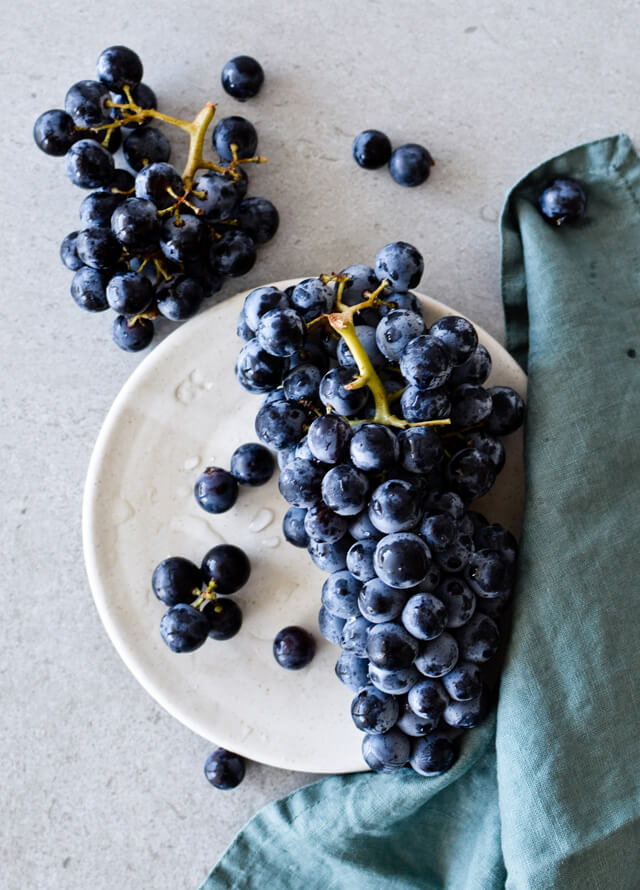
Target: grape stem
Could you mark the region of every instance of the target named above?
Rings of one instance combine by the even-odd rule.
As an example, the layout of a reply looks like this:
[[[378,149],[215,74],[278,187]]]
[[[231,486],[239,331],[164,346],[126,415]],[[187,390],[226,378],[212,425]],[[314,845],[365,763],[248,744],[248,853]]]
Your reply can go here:
[[[222,610],[220,606],[217,603],[216,584],[214,580],[210,580],[204,590],[200,592],[196,587],[192,592],[196,598],[191,605],[192,608],[202,611],[207,604],[213,600],[214,602],[214,611],[218,612]]]
[[[186,163],[182,176],[187,194],[190,189],[196,172],[200,169],[209,169],[224,175],[230,175],[236,182],[242,177],[237,166],[247,163],[265,163],[267,159],[261,156],[240,159],[237,155],[237,146],[231,145],[233,159],[225,166],[203,159],[203,148],[206,133],[215,113],[216,107],[211,101],[205,105],[192,121],[187,121],[171,116],[152,108],[146,109],[139,106],[133,99],[130,86],[123,87],[127,103],[106,102],[107,106],[120,110],[123,114],[122,118],[111,123],[92,128],[95,132],[106,131],[106,141],[113,130],[126,124],[137,123],[150,117],[176,127],[187,133],[189,137],[189,149]]]
[[[370,359],[358,338],[354,322],[354,315],[363,310],[383,303],[379,296],[391,283],[386,279],[372,292],[365,291],[365,301],[352,306],[345,306],[342,300],[342,295],[349,276],[322,276],[326,283],[330,280],[337,281],[336,305],[340,311],[329,314],[326,318],[330,326],[345,342],[356,364],[359,374],[353,381],[344,387],[348,390],[354,390],[367,386],[373,395],[375,406],[375,414],[368,421],[403,429],[415,426],[445,426],[450,424],[450,419],[446,419],[417,422],[410,422],[398,417],[391,412],[386,391]],[[362,421],[349,421],[354,424]]]

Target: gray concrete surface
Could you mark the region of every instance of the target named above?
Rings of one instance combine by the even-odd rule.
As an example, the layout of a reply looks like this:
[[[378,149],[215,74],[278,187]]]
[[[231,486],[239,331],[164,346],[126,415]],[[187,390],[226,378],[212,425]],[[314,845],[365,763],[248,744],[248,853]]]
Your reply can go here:
[[[2,838],[0,885],[5,890],[115,890],[144,886],[180,890],[195,888],[238,829],[259,807],[314,777],[253,765],[235,793],[216,792],[203,781],[200,768],[210,746],[161,711],[122,665],[98,620],[83,568],[80,527],[82,485],[91,449],[106,411],[139,358],[123,354],[109,343],[109,318],[79,312],[68,295],[70,273],[58,262],[58,242],[75,226],[82,193],[67,183],[60,160],[40,154],[31,141],[31,125],[40,111],[61,105],[69,84],[92,75],[96,56],[106,45],[125,42],[139,52],[163,110],[189,118],[208,100],[220,101],[220,114],[243,113],[255,122],[269,164],[253,173],[252,193],[272,198],[281,211],[281,230],[239,287],[371,261],[382,244],[400,238],[417,244],[427,259],[422,290],[472,316],[499,338],[503,329],[499,290],[499,213],[506,188],[540,160],[575,144],[623,130],[640,136],[637,100],[640,64],[635,37],[640,26],[640,6],[631,2],[419,2],[415,0],[267,4],[244,0],[222,5],[158,0],[141,11],[123,0],[78,5],[65,0],[28,0],[17,7],[2,3],[2,212],[1,389],[2,602],[0,831]],[[349,156],[353,136],[367,126],[385,129],[394,143],[421,141],[438,161],[428,184],[412,191],[398,187],[385,172],[364,172]],[[258,99],[241,106],[223,94],[218,81],[223,62],[236,53],[251,53],[263,62],[267,82]]]

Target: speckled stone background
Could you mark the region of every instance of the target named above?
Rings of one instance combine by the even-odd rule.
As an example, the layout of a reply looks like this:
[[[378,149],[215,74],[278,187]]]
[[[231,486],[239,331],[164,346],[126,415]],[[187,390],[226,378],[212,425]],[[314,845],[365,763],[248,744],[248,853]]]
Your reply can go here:
[[[501,339],[503,326],[499,292],[499,214],[505,190],[538,161],[578,143],[622,130],[638,138],[639,8],[635,2],[485,3],[412,0],[269,4],[240,0],[225,5],[157,0],[141,13],[129,2],[75,4],[67,0],[29,0],[19,5],[2,4],[2,221],[1,377],[2,615],[0,754],[1,890],[195,888],[242,824],[261,806],[314,777],[250,765],[245,782],[233,792],[217,792],[206,784],[200,772],[210,746],[160,710],[122,665],[98,620],[83,568],[80,528],[82,487],[89,456],[105,412],[139,358],[123,354],[109,343],[110,317],[87,315],[74,307],[68,292],[71,275],[58,261],[58,242],[75,226],[82,193],[66,181],[61,160],[40,154],[32,143],[31,126],[41,110],[62,105],[69,84],[92,76],[97,53],[109,44],[125,43],[139,51],[162,110],[189,118],[208,100],[219,101],[219,115],[243,113],[256,124],[268,165],[253,172],[251,193],[273,199],[281,213],[281,228],[246,279],[226,286],[220,297],[259,283],[371,261],[381,245],[400,238],[415,243],[427,258],[422,290],[460,309]],[[428,147],[438,162],[428,183],[413,191],[396,186],[385,171],[363,172],[350,158],[351,139],[367,126],[385,129],[394,144],[417,140]],[[218,79],[223,62],[236,53],[255,54],[266,70],[266,84],[258,99],[240,106],[222,92]]]

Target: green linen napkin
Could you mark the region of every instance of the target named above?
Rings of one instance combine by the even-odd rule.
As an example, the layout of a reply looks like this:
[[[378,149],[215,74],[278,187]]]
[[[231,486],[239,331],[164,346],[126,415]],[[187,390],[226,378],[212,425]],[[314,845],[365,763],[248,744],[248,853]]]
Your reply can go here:
[[[502,218],[504,299],[509,348],[530,374],[526,447],[527,498],[513,626],[496,714],[466,736],[460,759],[449,773],[426,780],[405,769],[392,775],[362,774],[324,778],[263,809],[238,835],[200,889],[275,890],[495,890],[637,890],[640,886],[640,653],[639,591],[640,491],[640,162],[627,136],[620,135],[574,149],[543,164],[518,183],[508,197]],[[534,203],[541,188],[556,174],[578,178],[588,190],[587,219],[580,225],[556,228],[543,221]]]

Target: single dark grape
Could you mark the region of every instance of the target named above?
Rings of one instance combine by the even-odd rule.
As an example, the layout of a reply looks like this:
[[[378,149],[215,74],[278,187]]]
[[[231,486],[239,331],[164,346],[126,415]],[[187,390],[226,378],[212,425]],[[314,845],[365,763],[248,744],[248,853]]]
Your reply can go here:
[[[345,464],[341,464],[334,467],[327,472],[322,481],[322,498],[329,507],[341,516],[351,516],[361,512],[365,505],[369,488],[369,484],[366,476],[354,467]]]
[[[150,319],[142,318],[130,319],[123,315],[118,315],[114,321],[112,331],[112,336],[115,343],[122,349],[126,351],[135,352],[143,350],[151,343],[154,333],[154,327],[153,323]]]
[[[166,318],[172,321],[182,321],[193,316],[198,310],[204,298],[204,290],[199,280],[183,275],[177,275],[167,281],[163,281],[158,287],[156,293],[156,304],[159,312]]]
[[[378,734],[388,732],[395,724],[399,715],[399,706],[397,698],[381,691],[370,683],[360,690],[352,702],[351,707],[352,718],[357,728],[364,732],[371,734]]]
[[[448,735],[441,731],[436,731],[414,741],[410,761],[411,766],[418,774],[429,777],[437,775],[450,769],[457,757],[457,751],[454,743]]]
[[[402,241],[386,244],[376,255],[374,270],[379,281],[386,279],[390,280],[392,289],[399,291],[407,291],[419,284],[424,268],[424,262],[421,254],[414,246]]]
[[[407,693],[412,686],[420,680],[421,676],[413,665],[403,668],[393,670],[379,667],[370,661],[368,673],[369,679],[372,684],[382,691],[395,695],[401,695]]]
[[[111,227],[118,240],[132,253],[144,253],[153,249],[158,243],[160,235],[160,224],[155,205],[151,201],[136,197],[127,199],[117,207],[112,216]]]
[[[109,305],[114,311],[127,316],[134,316],[145,311],[151,303],[154,297],[154,288],[149,279],[134,272],[129,272],[113,276],[106,287],[106,295]]]
[[[432,640],[440,636],[445,630],[447,619],[447,614],[445,606],[437,597],[430,593],[419,593],[410,597],[403,609],[401,619],[404,626],[413,637],[420,640]]]
[[[444,316],[437,320],[429,329],[429,334],[442,342],[447,348],[455,365],[463,364],[472,356],[478,345],[477,334],[472,324],[464,318],[459,316]]]
[[[73,119],[75,126],[85,128],[95,127],[109,121],[109,110],[106,103],[110,100],[109,90],[105,85],[96,81],[84,80],[72,85],[67,92],[65,99],[65,111]]]
[[[395,622],[376,623],[369,631],[367,637],[367,654],[372,663],[388,670],[397,670],[409,667],[417,656],[419,651],[418,642],[403,626]]]
[[[566,177],[553,180],[542,192],[538,200],[538,204],[543,217],[553,224],[559,226],[566,223],[573,223],[583,219],[586,208],[587,196],[584,188],[577,180]]]
[[[362,658],[367,658],[367,644],[368,632],[373,625],[361,615],[357,615],[347,619],[345,622],[340,639],[340,644],[344,651],[355,655]]]
[[[343,569],[331,573],[324,582],[321,595],[322,604],[330,614],[346,619],[359,615],[358,599],[362,583],[348,571]]]
[[[400,479],[389,479],[376,488],[371,495],[369,506],[369,517],[373,525],[385,534],[407,531],[415,527],[420,520],[421,510],[416,494],[415,486],[410,483]]]
[[[411,743],[408,737],[396,726],[383,734],[365,734],[362,743],[362,753],[365,763],[374,771],[384,773],[392,773],[406,765],[411,753]]]
[[[261,347],[274,356],[287,357],[294,354],[302,347],[306,334],[306,330],[303,320],[295,310],[290,308],[271,309],[260,318],[256,331],[256,335]]]
[[[253,487],[265,484],[272,476],[275,468],[275,464],[272,452],[263,445],[256,443],[247,443],[238,447],[232,455],[230,463],[230,471],[239,484],[249,485]]]
[[[322,372],[317,366],[310,364],[297,364],[293,370],[289,372],[283,381],[283,390],[285,397],[288,401],[318,402],[319,398],[319,387],[322,377]]]
[[[233,58],[226,62],[222,69],[221,78],[222,86],[227,93],[239,101],[244,101],[257,95],[264,81],[264,72],[260,64],[251,56],[241,55]]]
[[[351,537],[347,534],[339,541],[331,544],[310,540],[307,549],[310,556],[315,565],[322,571],[327,573],[331,573],[342,570],[346,568],[346,555],[353,541]]]
[[[232,214],[240,198],[238,183],[228,176],[217,172],[208,170],[198,174],[197,178],[193,181],[192,191],[189,196],[190,203],[199,210],[206,219],[212,221],[217,221],[229,218]]]
[[[485,428],[494,435],[504,436],[518,429],[524,423],[525,408],[523,399],[516,391],[509,387],[503,386],[495,386],[487,389],[492,401],[492,410],[485,424]]]
[[[71,295],[77,305],[85,310],[94,312],[103,311],[109,308],[105,290],[107,279],[105,272],[82,265],[75,273],[72,280],[70,289]]]
[[[170,607],[179,603],[191,603],[199,596],[203,578],[200,568],[188,559],[181,557],[169,557],[158,564],[153,573],[151,583],[154,594],[162,602]]]
[[[423,390],[432,390],[443,386],[447,381],[453,366],[450,353],[446,346],[437,338],[427,333],[413,338],[404,346],[400,359],[400,370],[409,384]],[[400,309],[385,317],[383,321],[392,319]]]
[[[442,679],[443,684],[450,697],[456,701],[467,701],[477,697],[482,690],[482,676],[481,671],[478,665],[472,662],[464,661],[459,664]]]
[[[378,624],[392,621],[400,615],[407,599],[406,592],[390,587],[379,578],[375,577],[366,582],[362,587],[358,601],[359,611],[367,621]]]
[[[308,509],[305,519],[305,531],[310,539],[331,543],[338,541],[345,535],[348,529],[348,523],[345,517],[340,516],[324,504],[318,504]]]
[[[346,388],[358,375],[351,370],[340,366],[330,370],[323,376],[319,389],[319,396],[324,405],[339,414],[348,417],[358,415],[364,408],[367,401],[368,391],[366,387],[351,390]]]
[[[421,643],[419,654],[415,661],[416,668],[425,676],[432,678],[439,678],[449,674],[456,665],[459,657],[459,648],[454,636],[444,631],[436,638]],[[449,688],[445,684],[445,689]]]
[[[400,362],[410,343],[416,338],[420,338],[420,344],[424,340],[423,336],[425,329],[425,325],[421,316],[408,310],[397,309],[390,312],[381,319],[376,330],[376,344],[381,353],[391,362]]]
[[[350,424],[343,418],[336,414],[327,414],[316,418],[309,427],[308,436],[308,445],[311,452],[317,460],[332,465],[337,463],[345,456],[352,433]]]
[[[303,428],[308,419],[307,411],[299,406],[282,400],[275,401],[268,405],[263,405],[258,412],[255,422],[255,430],[260,440],[266,445],[278,450],[285,448],[298,442],[304,434]]]
[[[235,545],[224,544],[215,546],[206,553],[202,561],[201,568],[205,583],[214,582],[216,593],[227,596],[233,594],[246,584],[249,578],[251,570],[249,559],[243,550]]]
[[[110,91],[118,93],[122,92],[124,85],[132,87],[136,85],[141,81],[143,74],[143,67],[139,56],[132,50],[125,46],[117,45],[106,48],[100,53],[96,65],[96,72],[98,80],[105,85]]]
[[[331,311],[334,301],[334,294],[331,288],[318,278],[309,278],[301,281],[294,287],[291,296],[291,303],[300,313],[304,320],[308,322],[319,316]]]
[[[122,252],[122,247],[110,229],[104,228],[91,228],[80,231],[76,240],[76,252],[84,264],[92,268],[106,270],[111,268],[117,264]]]
[[[374,562],[377,574],[380,579],[391,587],[402,589],[414,587],[421,583],[427,575],[431,564],[431,554],[426,544],[419,536],[406,532],[400,532],[387,535],[379,541],[375,553]]]
[[[271,201],[261,197],[250,197],[240,201],[233,214],[243,232],[249,235],[256,244],[264,244],[273,238],[279,228],[279,213]]]
[[[160,627],[161,636],[166,645],[175,653],[191,652],[200,647],[206,640],[209,630],[209,622],[205,615],[190,605],[183,603],[179,603],[170,607],[161,620]]]
[[[414,187],[424,183],[429,176],[434,161],[427,149],[418,144],[411,143],[400,146],[393,151],[389,160],[389,171],[394,181],[403,186]]]
[[[368,684],[368,667],[369,661],[365,658],[361,658],[349,652],[342,652],[338,658],[335,667],[335,673],[339,680],[348,688],[355,692],[359,691],[362,687]],[[339,643],[339,636],[337,640],[331,640],[329,641]]]
[[[462,384],[453,390],[451,397],[451,420],[454,426],[462,429],[479,425],[492,413],[492,397],[483,387],[472,384]]]
[[[284,366],[284,360],[265,351],[257,339],[253,338],[246,343],[241,350],[236,361],[235,370],[236,379],[247,391],[255,393],[263,393],[275,390],[282,381]],[[283,400],[282,391],[278,390],[278,399]]]
[[[78,271],[84,264],[78,255],[76,246],[77,242],[78,231],[74,231],[65,236],[60,246],[60,257],[64,265],[72,271]]]
[[[218,748],[207,757],[204,766],[205,777],[210,784],[221,790],[228,790],[236,787],[243,780],[245,773],[245,767],[243,759],[237,755],[223,748]]]
[[[273,651],[274,657],[280,666],[288,670],[298,670],[309,664],[315,653],[315,642],[311,634],[302,627],[294,626],[288,626],[278,632],[273,643]]]
[[[113,192],[108,189],[104,189],[92,193],[86,196],[81,203],[79,210],[80,221],[83,229],[102,228],[110,227],[112,214],[115,210],[124,200],[124,196]]]
[[[37,119],[34,125],[33,134],[36,145],[44,152],[53,156],[63,156],[77,139],[77,135],[73,118],[65,111],[58,109],[52,109],[42,113]]]
[[[242,624],[242,611],[236,602],[227,597],[218,597],[206,605],[203,610],[203,614],[207,617],[209,624],[208,636],[212,639],[219,641],[228,640],[237,634]]]
[[[136,197],[152,201],[158,210],[167,209],[175,204],[178,197],[182,195],[184,191],[183,181],[176,168],[165,162],[150,163],[142,168],[135,178],[135,191]]]
[[[234,477],[227,471],[218,467],[208,467],[197,479],[194,488],[195,500],[207,512],[215,514],[226,512],[236,503],[238,492],[238,484]]]
[[[355,138],[352,148],[352,154],[357,164],[366,169],[376,169],[388,163],[391,155],[391,144],[387,136],[379,130],[371,129],[360,132]]]
[[[442,419],[449,417],[451,412],[451,404],[449,396],[445,388],[441,388],[429,390],[423,390],[415,386],[410,385],[405,388],[401,395],[400,404],[403,418],[411,422],[417,422]]]
[[[375,578],[374,557],[375,549],[377,545],[377,541],[372,538],[367,538],[357,541],[352,545],[347,554],[347,568],[360,582],[367,582]]]
[[[340,645],[342,631],[345,623],[345,619],[332,615],[322,605],[318,614],[318,626],[323,637],[333,644]]]
[[[212,269],[225,276],[234,277],[246,274],[255,265],[256,255],[256,249],[254,241],[249,235],[238,229],[231,229],[223,234],[220,238],[212,243],[209,253],[209,259]]]
[[[212,137],[213,146],[222,160],[228,162],[233,160],[233,154],[232,145],[235,145],[238,158],[249,158],[254,156],[257,148],[258,138],[255,128],[248,120],[239,116],[230,116],[220,120],[213,130]]]
[[[160,242],[160,247],[164,255],[173,262],[182,263],[198,259],[203,253],[208,244],[208,233],[206,224],[196,216],[186,216],[176,217],[172,215],[162,223]]]
[[[109,185],[113,178],[114,172],[114,163],[111,154],[98,143],[91,139],[80,139],[71,146],[65,156],[65,172],[73,184],[83,188],[97,188]]]
[[[284,515],[282,525],[283,532],[285,539],[295,546],[306,548],[309,542],[309,538],[304,527],[304,519],[306,515],[306,509],[301,507],[291,506]]]
[[[130,167],[135,171],[139,171],[148,164],[168,161],[171,154],[171,145],[167,137],[158,129],[151,126],[135,129],[126,136],[123,142],[123,154]]]

